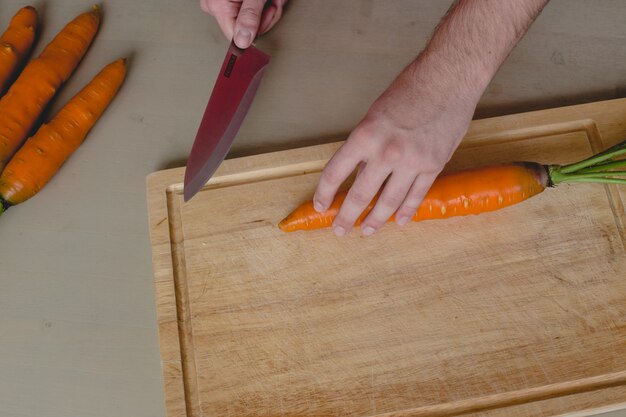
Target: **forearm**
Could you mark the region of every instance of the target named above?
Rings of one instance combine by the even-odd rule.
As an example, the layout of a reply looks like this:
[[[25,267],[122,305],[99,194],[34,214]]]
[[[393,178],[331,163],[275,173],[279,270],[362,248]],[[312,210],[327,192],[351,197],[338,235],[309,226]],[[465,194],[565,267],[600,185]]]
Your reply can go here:
[[[397,81],[407,84],[407,88],[417,89],[421,98],[430,93],[439,95],[443,93],[458,94],[460,99],[476,103],[506,57],[521,38],[549,0],[459,0],[450,9],[435,31],[430,42],[422,53],[403,73]]]

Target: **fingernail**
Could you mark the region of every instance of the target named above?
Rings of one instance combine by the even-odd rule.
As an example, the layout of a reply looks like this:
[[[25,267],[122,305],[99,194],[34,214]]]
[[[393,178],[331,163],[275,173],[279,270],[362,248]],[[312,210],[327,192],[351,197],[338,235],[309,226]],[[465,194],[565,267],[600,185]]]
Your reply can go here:
[[[363,227],[362,234],[364,236],[370,236],[374,234],[375,233],[375,229],[371,227],[365,227],[364,229]]]
[[[325,209],[324,206],[319,202],[320,201],[314,200],[314,208],[317,212],[322,213],[326,210]]]
[[[337,227],[334,227],[334,231],[335,235],[340,237],[345,235],[346,234],[346,230],[343,228],[339,226],[335,226]]]
[[[405,216],[400,218],[399,218],[397,223],[399,224],[397,225],[403,226],[407,224],[409,220],[409,217]]]
[[[246,48],[249,46],[251,39],[252,34],[249,30],[245,29],[239,29],[236,34],[234,40],[238,47],[242,48]]]

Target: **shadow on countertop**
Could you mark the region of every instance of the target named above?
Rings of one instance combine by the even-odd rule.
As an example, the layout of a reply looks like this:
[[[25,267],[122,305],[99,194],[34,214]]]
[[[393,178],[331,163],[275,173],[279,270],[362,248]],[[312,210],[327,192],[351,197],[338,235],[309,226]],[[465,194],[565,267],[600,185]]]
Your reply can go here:
[[[584,92],[575,95],[559,96],[548,98],[528,100],[503,105],[499,104],[490,105],[488,104],[483,105],[479,104],[473,119],[481,119],[519,113],[535,111],[559,107],[582,104],[593,102],[622,98],[626,97],[626,85],[604,90]]]
[[[473,119],[482,119],[513,114],[587,103],[626,97],[626,86],[607,90],[587,92],[576,95],[524,101],[503,105],[479,105]],[[350,132],[346,131],[321,136],[302,138],[283,143],[256,144],[251,146],[233,150],[229,153],[226,159],[230,159],[281,151],[336,142],[346,139]],[[187,156],[179,156],[159,164],[159,170],[162,170],[185,167],[187,162]]]

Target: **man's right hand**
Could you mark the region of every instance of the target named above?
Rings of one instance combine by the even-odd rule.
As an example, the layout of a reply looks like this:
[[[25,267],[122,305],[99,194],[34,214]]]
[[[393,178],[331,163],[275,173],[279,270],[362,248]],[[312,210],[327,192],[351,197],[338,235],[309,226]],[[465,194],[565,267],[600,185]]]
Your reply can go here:
[[[228,39],[232,39],[238,47],[244,49],[249,47],[257,36],[270,30],[282,16],[283,9],[287,0],[272,0],[270,5],[266,7],[266,0],[200,0],[200,5],[203,11],[215,17],[221,29]]]

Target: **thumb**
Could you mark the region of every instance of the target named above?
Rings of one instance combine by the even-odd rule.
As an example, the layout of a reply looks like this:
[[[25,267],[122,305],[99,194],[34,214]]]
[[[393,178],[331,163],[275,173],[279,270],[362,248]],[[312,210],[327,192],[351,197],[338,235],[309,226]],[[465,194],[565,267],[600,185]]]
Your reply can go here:
[[[237,19],[235,23],[234,36],[233,40],[238,47],[244,49],[249,47],[255,39],[258,32],[265,3],[265,0],[243,0]]]

